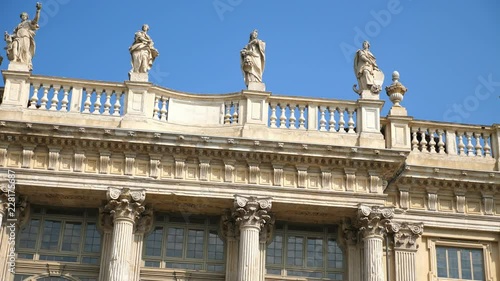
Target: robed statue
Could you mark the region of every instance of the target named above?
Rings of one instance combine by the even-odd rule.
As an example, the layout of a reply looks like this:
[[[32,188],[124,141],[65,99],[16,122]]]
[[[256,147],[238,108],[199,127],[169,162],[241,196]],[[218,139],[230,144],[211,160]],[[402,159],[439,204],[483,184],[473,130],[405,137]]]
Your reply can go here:
[[[155,59],[159,54],[158,50],[154,48],[154,43],[148,34],[149,26],[146,24],[144,24],[141,30],[135,33],[134,39],[133,43],[129,49],[131,56],[131,60],[132,68],[130,72],[135,73],[146,73],[150,70]]]
[[[249,42],[240,52],[241,68],[243,73],[245,85],[248,87],[251,82],[262,83],[262,78],[265,66],[265,49],[266,43],[256,37],[258,37],[258,31],[254,29],[250,35]]]
[[[40,12],[42,7],[42,3],[36,3],[36,14],[32,21],[26,12],[20,13],[21,22],[14,28],[13,34],[9,34],[5,30],[4,39],[7,44],[6,48],[7,58],[12,62],[16,62],[27,65],[28,69],[32,71],[32,59],[34,56],[36,47],[35,42],[35,33],[39,28],[38,22],[40,17]]]
[[[359,87],[357,90],[356,83],[353,87],[354,91],[359,94],[366,90],[370,91],[372,93],[377,94],[381,91],[384,78],[384,74],[382,72],[378,67],[375,56],[369,50],[371,44],[367,41],[363,41],[363,49],[357,51],[354,60],[354,70],[358,83]]]

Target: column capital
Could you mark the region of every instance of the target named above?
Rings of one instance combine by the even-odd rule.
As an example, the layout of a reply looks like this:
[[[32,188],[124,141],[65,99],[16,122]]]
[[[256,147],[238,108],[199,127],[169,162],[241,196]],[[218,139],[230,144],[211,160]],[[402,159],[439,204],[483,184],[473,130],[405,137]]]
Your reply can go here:
[[[240,232],[238,227],[237,226],[235,218],[233,218],[232,213],[230,210],[226,210],[221,217],[220,230],[221,235],[224,240],[235,240],[239,239],[240,235]]]
[[[139,219],[139,215],[146,209],[141,205],[145,199],[146,193],[144,189],[138,190],[131,190],[128,188],[121,188],[109,187],[107,193],[108,204],[104,208],[109,211],[115,221],[118,219],[132,220],[130,221],[135,222]]]
[[[388,223],[389,225],[394,214],[394,207],[369,206],[361,204],[358,207],[358,218],[357,222],[359,226],[359,230],[361,235],[365,238],[372,237],[378,237],[382,238],[383,234],[387,232]]]
[[[235,195],[234,206],[234,210],[232,215],[235,219],[237,224],[240,228],[250,226],[257,227],[260,231],[263,226],[271,220],[269,212],[272,206],[271,198],[269,197],[259,198],[251,196],[247,197],[239,195]]]
[[[394,222],[389,224],[389,230],[394,233],[394,246],[396,250],[404,250],[415,251],[418,249],[418,245],[416,244],[416,240],[423,234],[424,224],[422,223],[418,223],[412,224],[404,222],[402,223],[396,223]]]
[[[137,234],[146,234],[150,232],[153,228],[154,215],[154,211],[152,207],[147,205],[143,213],[139,215],[139,218],[136,225],[135,232]]]

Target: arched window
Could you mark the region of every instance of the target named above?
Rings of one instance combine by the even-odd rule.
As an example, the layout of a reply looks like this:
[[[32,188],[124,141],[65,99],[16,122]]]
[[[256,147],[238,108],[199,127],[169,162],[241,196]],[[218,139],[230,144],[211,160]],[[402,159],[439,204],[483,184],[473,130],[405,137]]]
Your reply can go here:
[[[344,255],[337,242],[337,236],[338,228],[334,226],[328,227],[318,226],[296,225],[281,223],[277,223],[276,228],[275,235],[272,241],[268,246],[266,254],[266,264],[267,274],[292,277],[297,276],[297,277],[322,278],[322,280],[343,280],[344,266]]]
[[[180,215],[156,215],[154,230],[145,238],[144,244],[143,257],[146,267],[165,268],[215,272],[224,272],[225,268],[225,251],[224,242],[219,238],[218,231],[218,218],[198,217],[190,216],[185,218]]]

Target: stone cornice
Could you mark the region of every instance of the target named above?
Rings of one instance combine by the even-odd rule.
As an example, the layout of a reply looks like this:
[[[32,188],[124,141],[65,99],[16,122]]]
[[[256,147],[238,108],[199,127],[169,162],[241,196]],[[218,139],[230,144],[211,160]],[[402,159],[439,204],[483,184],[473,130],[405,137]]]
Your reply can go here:
[[[397,181],[395,185],[400,186],[406,186],[411,187],[412,191],[423,190],[427,187],[431,186],[443,190],[452,190],[475,191],[497,193],[500,187],[500,172],[468,171],[462,171],[440,168],[436,171],[425,173],[418,173],[412,170],[411,174],[406,171]]]

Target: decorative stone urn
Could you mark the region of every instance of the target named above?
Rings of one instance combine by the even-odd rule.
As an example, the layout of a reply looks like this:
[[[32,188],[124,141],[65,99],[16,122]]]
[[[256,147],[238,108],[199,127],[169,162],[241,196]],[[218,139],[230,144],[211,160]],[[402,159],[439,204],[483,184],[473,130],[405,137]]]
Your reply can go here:
[[[394,106],[397,107],[401,107],[400,103],[403,99],[405,92],[406,94],[407,88],[400,83],[399,80],[400,76],[398,71],[394,71],[392,75],[392,79],[393,83],[389,86],[386,87],[386,92]]]

